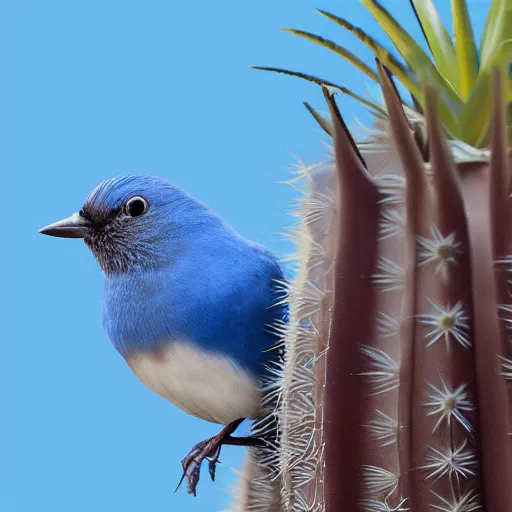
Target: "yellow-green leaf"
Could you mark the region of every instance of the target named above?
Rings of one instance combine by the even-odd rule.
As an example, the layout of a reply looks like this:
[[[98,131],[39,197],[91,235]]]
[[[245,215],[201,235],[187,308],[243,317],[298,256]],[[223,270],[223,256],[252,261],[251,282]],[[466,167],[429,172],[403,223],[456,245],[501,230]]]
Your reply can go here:
[[[439,71],[444,80],[450,84],[453,89],[459,93],[460,88],[459,83],[459,76],[457,66],[457,57],[452,42],[448,33],[432,0],[411,0],[411,4],[414,10]]]
[[[251,66],[252,69],[267,71],[285,74],[291,76],[297,77],[307,81],[315,83],[322,86],[323,85],[337,89],[341,92],[351,97],[372,110],[372,113],[377,113],[381,115],[387,115],[385,111],[382,107],[375,103],[365,99],[345,87],[312,75],[280,68],[257,66]]]
[[[402,73],[406,74],[407,70],[399,60],[397,59],[374,38],[359,27],[355,26],[345,19],[323,10],[317,9],[318,12],[343,28],[349,31],[369,47],[377,55],[377,49],[387,53],[389,56],[387,60],[395,69],[399,69]],[[387,67],[390,68],[389,64]]]
[[[508,104],[507,108],[508,118],[509,127],[508,132],[508,138],[509,146],[512,145],[512,102],[511,100]]]
[[[326,12],[327,11],[318,11],[322,14],[344,28],[350,31],[370,48],[374,53],[378,59],[406,88],[421,105],[423,99],[420,82],[418,78],[401,64],[396,58],[377,41],[362,30],[349,23],[348,21]],[[459,132],[458,120],[450,105],[446,105],[445,101],[440,101],[440,113],[444,122],[452,136],[457,137]],[[428,61],[433,69],[435,69],[428,58],[427,56]]]
[[[311,82],[315,83],[319,85],[325,85],[341,89],[341,87],[334,83],[327,80],[322,79],[313,75],[303,73],[281,68],[262,66],[250,66],[251,69],[260,70],[278,73],[284,74],[300,78],[305,80]]]
[[[481,67],[492,66],[493,57],[501,43],[507,39],[512,38],[512,0],[492,0],[491,5],[484,29],[484,34],[481,41],[480,50],[480,55]]]
[[[370,48],[385,67],[387,67],[413,96],[419,98],[421,90],[418,80],[400,62],[374,38],[358,27],[356,27],[346,20],[325,11],[318,9],[318,12],[325,16],[332,21],[351,32]]]
[[[458,68],[458,72],[460,77],[460,85],[459,89],[462,100],[466,101],[475,85],[478,73],[478,55],[466,0],[452,0],[451,5],[453,24],[453,29],[455,37],[456,52]]]
[[[286,32],[299,36],[326,48],[349,61],[353,65],[375,81],[377,81],[377,76],[375,72],[353,53],[343,47],[332,41],[311,33],[305,31],[293,29],[282,29]]]
[[[491,71],[496,65],[502,70],[508,97],[511,90],[510,71],[510,67],[512,60],[512,37],[498,43],[496,39],[493,44],[496,50],[495,52],[487,55],[487,61],[483,63],[474,88],[461,114],[462,138],[470,144],[477,146],[481,141],[485,141],[487,132],[489,128],[489,117],[491,105],[490,99],[491,81]],[[506,35],[506,30],[512,30],[512,25],[503,28],[502,33]],[[512,17],[512,10],[508,13]]]
[[[461,139],[477,148],[484,139],[489,127],[489,116],[491,105],[491,95],[489,90],[490,80],[489,73],[481,73],[478,78],[476,85],[461,115],[461,120],[462,132]]]
[[[494,35],[494,27],[496,24],[497,13],[500,7],[501,0],[492,0],[484,28],[483,35],[480,42],[480,59],[483,55],[484,48],[489,46],[489,42]]]
[[[399,52],[414,72],[422,79],[427,76],[431,78],[443,102],[446,103],[448,108],[452,108],[456,114],[461,110],[462,103],[457,93],[449,83],[445,81],[426,53],[382,5],[375,0],[361,0],[362,4],[367,8],[391,40]]]
[[[304,102],[304,105],[323,130],[330,136],[332,136],[332,125],[329,120],[326,119],[320,114],[312,107],[306,102]]]

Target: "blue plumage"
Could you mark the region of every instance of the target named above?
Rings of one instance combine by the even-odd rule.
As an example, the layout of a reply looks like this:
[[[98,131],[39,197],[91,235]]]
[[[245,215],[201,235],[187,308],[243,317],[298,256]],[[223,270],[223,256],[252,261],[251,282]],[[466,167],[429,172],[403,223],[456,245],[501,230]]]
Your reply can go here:
[[[274,257],[264,248],[241,237],[210,209],[165,180],[144,176],[123,176],[104,182],[91,192],[84,205],[84,212],[100,217],[115,211],[131,197],[139,195],[148,200],[150,207],[145,215],[131,220],[137,222],[136,234],[129,241],[132,250],[145,253],[144,259],[122,272],[106,273],[103,307],[103,322],[106,332],[116,349],[125,357],[134,352],[150,350],[175,339],[185,338],[205,350],[224,353],[260,378],[264,372],[264,349],[275,342],[264,327],[282,314],[274,305],[278,300],[275,281],[283,281],[283,274]],[[132,237],[133,229],[127,235]]]
[[[178,241],[180,256],[172,259],[165,267],[106,276],[103,303],[103,321],[106,332],[116,349],[124,356],[158,347],[172,339],[185,338],[206,350],[224,353],[256,375],[261,377],[264,350],[274,341],[265,328],[280,312],[273,306],[278,300],[274,281],[283,279],[280,269],[273,258],[262,248],[238,237],[221,224],[214,229],[202,229],[189,237],[188,241]],[[163,250],[172,251],[163,244]]]
[[[277,340],[268,327],[285,316],[284,306],[279,305],[278,284],[285,279],[277,261],[265,248],[242,237],[209,208],[166,180],[149,176],[119,176],[99,184],[89,195],[79,213],[42,229],[42,233],[57,236],[82,238],[94,254],[105,275],[103,303],[103,326],[113,345],[143,382],[155,391],[188,412],[208,420],[226,424],[241,417],[258,416],[263,381],[268,374],[268,363],[277,357],[277,352],[269,349]]]

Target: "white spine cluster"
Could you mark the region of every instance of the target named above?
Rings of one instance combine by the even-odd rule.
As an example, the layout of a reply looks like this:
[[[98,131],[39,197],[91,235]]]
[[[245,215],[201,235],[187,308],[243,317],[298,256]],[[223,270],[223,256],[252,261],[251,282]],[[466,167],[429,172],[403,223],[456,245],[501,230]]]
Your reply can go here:
[[[335,200],[332,191],[336,189],[332,182],[334,174],[332,163],[305,171],[309,186],[301,202],[298,214],[300,222],[294,236],[298,250],[298,270],[289,296],[290,318],[288,330],[285,336],[286,355],[282,370],[278,413],[281,431],[279,464],[282,482],[282,504],[284,512],[305,511],[323,512],[324,508],[323,499],[323,451],[321,394],[323,389],[323,368],[325,355],[328,349],[328,335],[322,321],[329,295],[329,246],[328,239]]]

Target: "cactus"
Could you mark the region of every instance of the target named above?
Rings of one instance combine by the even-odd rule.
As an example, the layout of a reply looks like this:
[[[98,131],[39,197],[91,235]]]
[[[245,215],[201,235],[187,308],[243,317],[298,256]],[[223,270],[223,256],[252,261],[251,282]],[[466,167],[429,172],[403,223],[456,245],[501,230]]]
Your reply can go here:
[[[512,510],[512,467],[510,401],[511,353],[507,330],[511,313],[508,277],[512,221],[509,199],[512,160],[506,145],[503,89],[498,71],[494,76],[491,152],[480,152],[480,161],[470,161],[466,154],[452,154],[439,121],[435,89],[427,87],[424,99],[429,161],[425,161],[392,83],[382,64],[378,66],[379,77],[389,115],[389,132],[378,133],[374,142],[355,146],[343,122],[329,89],[324,90],[331,112],[335,162],[333,172],[311,173],[311,188],[305,202],[307,210],[302,223],[302,245],[310,250],[302,256],[300,270],[291,291],[291,323],[287,336],[287,358],[282,377],[281,438],[282,504],[284,511],[428,511]],[[391,158],[374,160],[376,146]]]
[[[309,185],[298,212],[300,223],[294,237],[298,248],[298,269],[289,290],[290,320],[284,334],[286,356],[280,374],[274,413],[279,419],[278,474],[263,494],[274,497],[279,488],[281,511],[453,512],[512,511],[512,279],[512,127],[512,82],[510,75],[512,28],[512,1],[493,0],[479,54],[475,45],[465,0],[451,0],[456,44],[452,43],[435,10],[432,0],[410,0],[433,55],[433,61],[376,0],[362,0],[391,38],[406,65],[365,32],[336,15],[320,12],[358,37],[376,53],[376,71],[336,43],[304,31],[288,30],[338,53],[380,84],[385,104],[369,101],[341,86],[307,74],[275,68],[258,68],[291,74],[320,84],[331,115],[328,120],[307,104],[308,109],[332,139],[333,161],[302,172]],[[376,119],[367,140],[355,142],[341,117],[334,96],[336,90],[364,103]],[[412,105],[405,102],[394,85],[395,78],[412,94]],[[246,510],[271,510],[256,500]]]

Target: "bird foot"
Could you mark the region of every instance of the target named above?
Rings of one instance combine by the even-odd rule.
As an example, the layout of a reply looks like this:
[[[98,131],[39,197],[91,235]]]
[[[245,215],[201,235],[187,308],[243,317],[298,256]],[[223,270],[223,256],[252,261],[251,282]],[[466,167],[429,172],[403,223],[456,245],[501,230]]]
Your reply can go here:
[[[183,469],[183,474],[176,490],[178,489],[185,478],[187,478],[187,492],[196,496],[196,490],[200,477],[201,464],[205,460],[209,460],[209,472],[213,481],[215,478],[215,471],[216,465],[219,461],[220,450],[222,445],[222,440],[219,436],[215,436],[207,440],[203,441],[196,444],[185,458],[181,462]]]
[[[187,478],[187,492],[196,496],[196,490],[200,477],[200,470],[203,460],[209,460],[209,473],[213,482],[215,479],[216,465],[220,462],[219,458],[222,445],[231,438],[231,434],[233,433],[243,420],[241,419],[234,422],[223,428],[217,435],[196,444],[189,453],[182,461],[183,473],[175,492],[179,489],[184,479]]]

